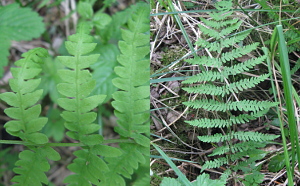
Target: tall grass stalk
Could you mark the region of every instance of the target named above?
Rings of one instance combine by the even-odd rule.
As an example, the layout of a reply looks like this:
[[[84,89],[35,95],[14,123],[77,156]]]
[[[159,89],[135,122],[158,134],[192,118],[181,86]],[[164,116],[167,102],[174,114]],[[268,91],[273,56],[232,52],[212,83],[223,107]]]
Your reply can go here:
[[[293,95],[296,100],[299,100],[299,96],[295,93],[294,88],[292,85],[291,79],[290,68],[286,43],[283,32],[282,25],[277,25],[273,32],[271,40],[271,47],[270,45],[271,51],[270,58],[275,66],[277,67],[277,70],[281,73],[283,82],[284,98],[286,105],[287,114],[288,120],[288,134],[291,144],[291,155],[292,159],[290,164],[290,161],[286,141],[286,136],[284,132],[283,111],[282,105],[283,103],[280,98],[276,91],[272,80],[272,85],[275,101],[277,101],[277,95],[280,101],[280,108],[277,108],[278,117],[280,121],[281,134],[282,136],[284,150],[284,154],[288,179],[288,185],[293,186],[293,179],[295,164],[295,157],[297,156],[299,162],[300,162],[300,152],[297,125],[294,112],[293,99]],[[274,62],[274,57],[276,54],[276,46],[278,42],[278,47],[280,62],[280,66]],[[268,60],[270,74],[272,72],[270,60]],[[299,169],[299,163],[298,167]]]

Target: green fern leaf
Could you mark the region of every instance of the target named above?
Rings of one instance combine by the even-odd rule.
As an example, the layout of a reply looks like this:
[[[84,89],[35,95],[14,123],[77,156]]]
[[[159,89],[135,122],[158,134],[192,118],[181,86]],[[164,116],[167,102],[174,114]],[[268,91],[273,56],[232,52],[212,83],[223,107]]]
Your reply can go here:
[[[238,131],[240,132],[235,132],[231,134],[234,138],[242,141],[253,141],[257,142],[270,141],[275,139],[279,137],[279,135],[273,135],[265,134],[257,132],[246,132]]]
[[[19,175],[15,176],[11,181],[15,182],[19,182],[16,184],[13,185],[15,186],[31,186],[33,185],[42,186],[42,183],[47,184],[48,184],[48,180],[44,172],[47,172],[50,168],[50,166],[46,158],[56,161],[60,159],[60,155],[53,149],[51,147],[45,146],[44,147],[40,147],[35,149],[22,151],[19,155],[20,159],[16,163],[16,165],[21,167],[15,168],[14,167],[14,172],[21,175]]]
[[[232,146],[226,145],[224,145],[219,147],[214,150],[212,154],[208,155],[211,156],[220,155],[225,154],[229,152],[234,153],[232,154],[239,152],[244,152],[250,149],[251,150],[253,150],[255,148],[262,148],[266,146],[266,143],[259,143],[252,141],[247,141],[245,142],[239,143],[231,145]]]
[[[257,112],[254,112],[250,114],[241,114],[237,116],[230,116],[229,119],[216,119],[202,118],[197,120],[187,121],[186,122],[193,126],[195,126],[203,128],[218,128],[229,127],[235,124],[242,124],[250,121],[251,120],[255,119],[264,115],[267,113],[268,109]]]
[[[186,91],[190,93],[197,93],[215,95],[219,95],[224,96],[233,92],[237,93],[244,90],[255,87],[257,84],[265,80],[269,75],[267,74],[256,77],[254,77],[247,79],[243,79],[239,81],[229,84],[229,86],[225,85],[226,86],[218,86],[210,84],[202,84],[197,86],[186,88],[182,88]]]
[[[235,49],[230,52],[223,53],[221,56],[221,61],[224,62],[228,61],[233,60],[236,58],[240,57],[249,53],[257,48],[259,43],[252,43],[254,44],[246,45],[246,46]]]
[[[198,27],[200,28],[198,29],[205,33],[207,33],[207,35],[213,38],[219,39],[223,36],[221,35],[220,35],[218,31],[214,30],[211,29],[199,24]]]
[[[267,78],[270,74],[265,74],[260,76],[241,79],[236,81],[234,76],[251,70],[255,66],[262,63],[267,57],[267,54],[257,58],[253,58],[242,63],[240,63],[235,59],[252,52],[257,49],[259,43],[255,43],[231,50],[248,36],[249,32],[243,32],[232,37],[227,37],[240,27],[241,21],[229,19],[228,16],[232,14],[231,7],[232,3],[227,1],[222,1],[215,4],[218,11],[209,14],[212,19],[208,20],[201,18],[202,22],[207,25],[199,25],[202,33],[210,37],[215,42],[209,42],[203,39],[199,39],[196,44],[209,50],[212,55],[208,57],[203,56],[193,59],[188,59],[187,62],[196,65],[205,66],[209,70],[200,72],[200,73],[189,78],[182,83],[187,84],[196,84],[198,85],[182,88],[189,93],[206,95],[214,99],[203,99],[186,102],[184,102],[185,105],[196,109],[200,108],[210,112],[222,112],[221,118],[204,118],[186,122],[191,125],[204,128],[220,128],[225,134],[218,133],[208,136],[198,136],[200,141],[208,143],[224,143],[224,145],[216,148],[210,156],[220,156],[225,155],[225,157],[218,158],[204,163],[202,170],[209,168],[216,168],[228,163],[228,159],[232,162],[238,162],[234,171],[240,170],[247,171],[247,165],[239,162],[238,160],[252,153],[257,153],[262,154],[258,148],[264,147],[267,141],[273,140],[279,136],[253,132],[235,131],[234,125],[239,124],[243,124],[266,114],[270,108],[278,104],[267,101],[245,100],[231,100],[229,95],[233,93],[238,94],[248,89],[253,88]],[[247,161],[251,163],[264,157],[260,156],[258,157],[250,156]],[[242,111],[246,113],[233,116],[230,111]],[[238,141],[237,145],[232,143],[233,140]],[[223,114],[230,114],[225,117]],[[227,134],[225,129],[229,131]]]
[[[238,29],[240,26],[242,22],[241,21],[236,23],[235,23],[229,27],[228,27],[224,29],[220,32],[216,31],[218,30],[213,30],[202,25],[198,25],[200,30],[203,32],[207,33],[208,36],[218,39],[220,39],[226,36],[234,30]]]
[[[266,80],[269,75],[270,74],[266,74],[256,77],[254,77],[243,79],[239,81],[229,84],[229,86],[225,86],[225,90],[224,91],[221,95],[223,96],[232,92],[238,93],[238,92],[246,90],[254,87],[258,84]]]
[[[226,76],[225,75],[215,71],[205,71],[201,73],[191,77],[184,81],[182,82],[185,84],[189,84],[198,82],[209,81],[221,80],[222,79],[225,77],[226,79]]]
[[[206,169],[217,168],[222,166],[223,165],[228,163],[228,162],[227,158],[223,157],[219,158],[217,158],[211,161],[206,161],[204,165],[202,167],[201,171],[205,170]]]
[[[8,92],[0,94],[0,99],[4,100],[12,107],[5,110],[5,113],[14,120],[7,122],[4,126],[9,133],[20,138],[24,141],[36,144],[44,144],[48,142],[48,137],[44,134],[40,132],[47,122],[47,118],[39,116],[41,112],[41,105],[37,103],[41,97],[43,92],[42,90],[36,90],[40,83],[40,79],[36,78],[42,70],[43,58],[48,56],[47,50],[40,48],[35,48],[22,55],[23,59],[21,59],[15,63],[18,67],[10,69],[14,78],[8,81],[13,92]],[[15,164],[20,167],[14,169],[14,172],[18,174],[11,180],[14,182],[18,182],[14,185],[19,185],[26,186],[48,184],[48,179],[44,173],[50,169],[50,166],[46,158],[53,160],[59,160],[60,158],[59,154],[54,150],[47,146],[35,148],[31,145],[29,145],[30,150],[26,150],[20,153],[20,159]]]
[[[99,158],[99,155],[109,157],[116,157],[121,155],[121,152],[117,149],[112,147],[101,145],[94,145],[94,146],[87,150],[79,150],[73,153],[79,158],[75,159],[73,163],[68,166],[68,169],[76,173],[73,175],[71,175],[67,177],[64,181],[66,183],[71,183],[68,185],[88,185],[90,186],[90,183],[97,185],[101,184],[100,183],[99,178],[104,179],[103,175],[98,175],[100,174],[98,173],[110,171],[107,165],[103,160],[102,158]]]
[[[219,29],[225,26],[237,23],[238,21],[238,19],[234,19],[221,21],[220,22],[212,21],[208,19],[204,19],[203,17],[200,17],[200,20],[206,24],[204,25],[209,25],[209,26],[214,28],[215,29]]]
[[[224,71],[226,71],[226,73],[230,73],[230,74],[234,75],[244,72],[248,71],[254,67],[255,66],[262,63],[267,57],[267,55],[263,55],[263,56],[256,58],[251,59],[246,61],[245,62],[236,64],[230,67],[224,67]]]
[[[94,133],[99,130],[100,126],[93,123],[96,120],[97,114],[90,111],[98,106],[105,99],[106,95],[97,95],[89,96],[95,87],[95,81],[87,68],[97,60],[99,56],[98,54],[86,55],[94,50],[96,43],[92,43],[94,39],[89,35],[90,29],[89,25],[83,23],[79,25],[76,34],[69,36],[69,41],[66,41],[66,47],[68,51],[72,56],[59,56],[58,58],[62,64],[69,68],[58,72],[63,82],[57,85],[58,92],[66,98],[61,98],[57,101],[60,107],[64,109],[62,116],[65,121],[65,127],[70,130],[66,134],[74,139],[79,141],[87,146],[84,150],[79,150],[74,153],[77,157],[68,167],[74,174],[65,178],[64,182],[70,185],[99,185],[101,180],[106,178],[104,175],[109,169],[106,163],[101,156],[113,157],[121,155],[121,151],[116,148],[100,145],[103,141],[103,136]]]
[[[222,38],[215,42],[211,43],[206,41],[206,40],[199,38],[196,42],[195,44],[201,47],[204,47],[209,49],[209,51],[215,51],[219,53],[221,53],[222,49],[224,48],[233,46],[236,43],[238,43],[242,41],[248,36],[250,32],[243,32],[243,33],[235,35],[235,36],[228,38],[224,39]],[[201,56],[201,58],[203,57],[207,57],[205,56]],[[199,60],[200,62],[203,60]],[[208,65],[206,66],[210,66],[212,65]],[[217,59],[214,60],[218,60],[218,57]],[[218,25],[220,24],[218,23],[217,23]],[[205,65],[204,63],[203,65]]]
[[[121,54],[117,59],[121,66],[116,66],[115,71],[118,77],[113,80],[113,84],[121,90],[114,93],[113,96],[114,100],[112,104],[115,109],[115,114],[118,119],[117,121],[118,125],[115,130],[122,138],[133,139],[136,144],[120,144],[121,149],[123,149],[125,153],[116,161],[115,159],[109,158],[104,159],[109,163],[110,172],[108,172],[110,179],[103,182],[103,185],[125,185],[124,178],[130,178],[134,171],[140,164],[149,168],[149,116],[150,118],[149,109],[150,102],[149,101],[149,81],[150,77],[149,66],[149,59],[146,57],[149,53],[149,36],[147,33],[149,30],[149,6],[145,3],[137,3],[138,7],[136,11],[128,21],[128,30],[122,30],[123,41],[118,42]],[[148,172],[145,179],[150,179]]]
[[[233,139],[237,139],[243,141],[253,141],[257,142],[270,141],[280,136],[276,135],[272,135],[264,134],[256,132],[247,132],[239,131],[237,132],[233,132],[230,134],[224,135],[220,133],[215,134],[210,136],[198,136],[199,139],[204,142],[210,143],[214,143],[227,141]]]
[[[90,72],[86,69],[98,59],[99,55],[96,54],[85,56],[82,55],[92,52],[95,47],[97,43],[92,43],[93,37],[87,34],[89,29],[87,25],[80,25],[76,34],[69,36],[69,41],[66,41],[66,47],[68,51],[72,56],[59,56],[58,58],[61,63],[71,70],[61,70],[58,72],[61,78],[64,82],[57,85],[58,92],[68,98],[62,98],[58,99],[58,104],[67,111],[62,112],[62,117],[68,122],[64,125],[70,130],[72,131],[67,134],[71,135],[74,139],[79,140],[85,135],[91,134],[99,129],[98,127],[96,128],[92,122],[96,119],[96,115],[89,112],[100,104],[104,100],[105,96],[103,95],[96,95],[88,97],[94,88],[95,86],[95,80],[93,80]]]
[[[174,178],[164,177],[160,185],[161,186],[171,186],[169,185],[176,186],[182,186],[181,182]]]
[[[127,130],[127,134],[123,133],[124,137],[131,137],[137,133],[149,133],[146,131],[139,131],[139,127],[135,128],[135,125],[146,125],[149,118],[149,113],[144,113],[149,110],[149,100],[147,99],[149,96],[149,85],[148,87],[149,79],[149,64],[145,57],[149,52],[149,36],[145,33],[149,28],[148,22],[149,22],[147,14],[149,10],[145,6],[141,6],[141,10],[136,13],[141,15],[134,15],[129,21],[129,30],[122,31],[124,41],[119,41],[119,46],[122,54],[118,58],[119,63],[122,65],[115,68],[115,72],[119,77],[113,80],[114,85],[122,90],[113,94],[113,98],[116,100],[112,102],[112,104],[116,110],[116,115],[118,118],[118,122],[120,130],[121,131]],[[139,120],[139,123],[134,123]]]
[[[232,6],[232,2],[230,1],[221,1],[215,4],[215,5],[218,11],[218,12],[209,13],[210,17],[217,21],[226,20],[228,16],[230,16],[233,12],[234,11],[230,11],[230,10]]]
[[[227,110],[231,110],[238,111],[236,110],[245,111],[252,111],[256,112],[259,111],[264,110],[277,105],[278,104],[273,102],[267,101],[245,100],[239,101],[230,101],[226,103],[221,103],[217,101],[210,99],[206,99],[202,100],[197,100],[193,102],[184,102],[185,105],[194,108],[202,108],[209,111],[221,111],[225,112]]]
[[[223,64],[221,60],[220,59],[212,58],[211,58],[207,56],[201,56],[200,58],[188,59],[187,58],[186,62],[196,65],[196,64],[200,65],[204,65],[206,66],[219,68],[222,67]]]
[[[4,111],[8,116],[14,119],[6,123],[4,126],[6,128],[7,132],[14,136],[20,137],[22,140],[40,144],[46,143],[48,140],[47,136],[39,132],[44,126],[47,122],[47,118],[39,118],[41,111],[40,105],[35,105],[40,98],[42,94],[42,90],[35,90],[38,86],[40,82],[40,79],[33,79],[37,77],[41,71],[41,58],[47,57],[48,53],[45,49],[39,48],[33,49],[22,55],[24,58],[19,60],[15,64],[19,66],[18,68],[12,68],[11,71],[14,78],[9,80],[9,84],[14,92],[8,92],[0,94],[0,99],[8,103],[12,107],[8,108]]]

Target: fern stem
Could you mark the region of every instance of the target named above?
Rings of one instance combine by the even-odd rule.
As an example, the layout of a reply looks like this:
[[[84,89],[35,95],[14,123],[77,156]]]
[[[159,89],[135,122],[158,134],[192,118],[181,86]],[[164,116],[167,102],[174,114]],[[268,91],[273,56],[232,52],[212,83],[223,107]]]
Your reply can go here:
[[[34,146],[45,146],[45,145],[54,147],[57,146],[75,146],[86,147],[88,146],[82,143],[55,143],[37,144],[29,142],[22,141],[16,140],[0,140],[0,144],[12,144],[17,145]],[[137,143],[134,140],[130,139],[110,139],[106,140],[102,140],[104,141],[100,144],[117,143]]]

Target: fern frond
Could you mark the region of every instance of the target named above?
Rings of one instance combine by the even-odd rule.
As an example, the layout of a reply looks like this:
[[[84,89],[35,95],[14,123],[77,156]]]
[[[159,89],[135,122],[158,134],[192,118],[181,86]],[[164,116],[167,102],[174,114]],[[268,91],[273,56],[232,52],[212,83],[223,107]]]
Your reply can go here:
[[[63,111],[62,116],[66,120],[65,127],[70,130],[67,134],[72,138],[81,141],[84,143],[88,143],[88,135],[98,130],[99,126],[91,123],[96,119],[96,114],[88,111],[93,109],[103,101],[105,97],[104,95],[97,95],[88,97],[95,85],[95,81],[91,77],[91,73],[85,69],[95,62],[100,55],[96,54],[85,56],[83,55],[93,51],[97,43],[92,43],[93,37],[87,34],[89,31],[86,24],[80,25],[76,34],[69,36],[69,41],[66,41],[66,47],[68,51],[72,56],[58,56],[59,61],[69,69],[65,70],[61,70],[58,72],[63,82],[57,85],[57,88],[60,94],[67,97],[58,99],[58,104],[67,111]],[[98,142],[102,143],[99,135]],[[97,144],[96,140],[94,143]]]
[[[241,114],[237,116],[230,116],[230,119],[229,119],[232,123],[233,124],[240,124],[245,123],[265,115],[268,111],[270,109],[265,109],[257,112],[253,112],[250,114]]]
[[[42,186],[41,182],[48,185],[49,181],[44,172],[47,172],[50,168],[50,166],[47,160],[48,159],[56,161],[60,160],[60,156],[55,150],[48,146],[43,146],[45,147],[40,147],[35,149],[22,151],[19,155],[20,160],[16,161],[16,165],[21,167],[14,168],[14,172],[21,175],[17,175],[10,181],[15,182],[19,182],[16,184],[13,185],[15,186],[31,186],[33,185]]]
[[[113,80],[113,84],[120,89],[112,95],[114,100],[111,105],[115,108],[115,114],[118,119],[117,121],[118,125],[115,130],[122,138],[133,139],[135,143],[129,144],[120,144],[120,148],[124,150],[124,154],[118,158],[118,160],[110,158],[105,159],[108,163],[110,170],[107,174],[107,179],[103,181],[103,185],[125,185],[124,178],[130,178],[134,171],[140,164],[144,166],[149,166],[149,141],[149,117],[150,119],[149,107],[150,103],[149,98],[150,94],[149,85],[150,76],[149,67],[149,59],[146,58],[149,53],[149,36],[147,33],[149,30],[149,6],[145,3],[138,3],[136,11],[128,21],[128,30],[122,30],[122,35],[123,41],[119,41],[119,47],[122,54],[117,58],[120,66],[115,67],[115,71],[118,77]],[[146,179],[150,180],[149,174],[144,174],[147,175]]]
[[[241,26],[242,22],[243,21],[238,21],[240,22],[234,23],[233,24],[229,26],[228,24],[227,27],[226,26],[224,30],[223,28],[219,34],[222,37],[226,36],[231,33],[235,30],[236,30]]]
[[[116,100],[112,102],[112,104],[116,110],[116,115],[118,118],[118,122],[119,126],[116,130],[124,137],[131,137],[139,133],[147,133],[144,127],[138,127],[145,125],[149,118],[149,113],[145,113],[149,110],[149,100],[147,99],[149,96],[149,88],[148,84],[149,80],[149,65],[148,60],[144,58],[149,52],[149,37],[146,33],[149,28],[147,12],[149,11],[145,6],[141,6],[139,11],[136,11],[138,15],[134,15],[129,21],[129,30],[123,30],[122,34],[124,41],[120,41],[119,46],[122,54],[118,58],[119,63],[122,65],[115,68],[115,72],[119,77],[113,80],[114,85],[122,90],[115,93],[112,97]],[[142,131],[138,130],[142,128]]]
[[[226,86],[218,86],[211,84],[199,84],[201,85],[185,88],[182,89],[186,91],[189,93],[197,93],[213,95],[221,95],[225,93],[229,94],[228,89],[227,92],[223,92],[226,91],[224,88]]]
[[[243,152],[248,150],[249,149],[253,150],[255,148],[262,148],[266,146],[266,143],[259,143],[252,141],[248,141],[244,142],[235,144],[228,146],[230,145],[223,145],[215,149],[212,154],[211,154],[207,156],[212,156],[225,154],[229,152],[233,153],[233,154],[237,152]]]
[[[221,60],[217,58],[218,59],[214,58],[211,58],[207,56],[201,56],[200,58],[194,59],[187,59],[186,62],[187,62],[194,65],[198,64],[199,65],[204,65],[206,66],[219,68],[222,67],[223,64]]]
[[[235,101],[227,94],[239,94],[245,90],[256,86],[267,78],[270,74],[265,74],[260,76],[241,79],[236,81],[235,75],[249,71],[255,66],[262,63],[267,58],[267,54],[257,58],[253,58],[242,63],[235,59],[252,52],[257,49],[259,43],[255,43],[238,48],[232,49],[237,44],[244,40],[250,32],[244,32],[229,38],[223,37],[229,35],[240,27],[242,21],[234,20],[227,17],[233,13],[230,9],[232,5],[232,1],[220,1],[215,4],[218,11],[209,14],[212,19],[210,20],[201,19],[206,26],[198,25],[202,33],[212,38],[213,43],[207,41],[203,39],[199,39],[196,44],[207,49],[211,52],[212,56],[208,57],[202,56],[198,58],[186,60],[188,62],[197,65],[209,67],[207,71],[203,71],[189,78],[182,83],[187,84],[192,84],[197,83],[197,85],[183,88],[187,92],[195,94],[209,95],[209,99],[203,99],[192,101],[182,103],[192,108],[198,109],[200,108],[207,111],[222,112],[221,118],[204,118],[186,122],[191,125],[204,128],[220,128],[225,134],[218,133],[208,136],[198,136],[200,141],[208,143],[217,143],[221,142],[225,145],[216,148],[210,156],[221,155],[225,155],[225,157],[218,158],[211,161],[205,162],[202,171],[207,168],[216,168],[228,163],[228,159],[232,162],[238,162],[235,171],[240,170],[247,172],[248,167],[236,160],[246,157],[252,165],[257,160],[262,158],[262,156],[256,157],[248,155],[252,152],[262,153],[258,148],[264,147],[267,141],[273,140],[279,136],[253,132],[244,132],[240,131],[236,132],[233,126],[237,124],[243,124],[266,114],[270,108],[278,104],[268,101],[244,100]],[[231,111],[236,111],[249,112],[244,114],[240,114],[236,116],[231,115]],[[232,140],[239,142],[234,144]],[[222,114],[229,114],[226,117]]]
[[[224,67],[224,69],[223,70],[227,73],[231,73],[229,74],[235,75],[244,72],[248,71],[255,66],[262,63],[267,57],[267,55],[264,55],[259,57],[250,59],[242,63],[239,63],[234,65],[230,67]]]
[[[199,24],[198,26],[200,31],[213,38],[219,39],[223,36],[222,35],[221,36],[217,30],[215,30],[211,29]]]
[[[223,96],[232,92],[238,93],[238,92],[246,90],[254,87],[258,84],[264,81],[268,76],[269,78],[269,74],[265,74],[257,77],[246,78],[230,84],[225,86],[224,91],[221,95]]]
[[[236,23],[235,23],[229,27],[228,27],[224,29],[220,32],[219,32],[216,30],[211,29],[199,24],[199,26],[198,24],[200,30],[205,34],[211,37],[216,39],[220,39],[226,36],[234,30],[238,29],[240,26],[242,22],[241,21]]]
[[[207,135],[205,136],[198,136],[198,139],[203,142],[210,143],[214,143],[227,141],[233,139],[231,135],[224,135],[220,133],[216,133],[216,134],[208,136]]]
[[[206,19],[202,17],[200,17],[200,20],[205,23],[205,25],[209,26],[215,29],[218,29],[228,25],[234,24],[238,22],[239,21],[238,19],[234,19],[219,21],[215,21]]]
[[[234,49],[232,51],[224,53],[222,53],[221,57],[221,61],[224,62],[232,60],[234,60],[234,59],[242,56],[249,53],[254,50],[258,47],[259,43],[252,43],[254,44],[246,45],[246,46]]]
[[[257,142],[269,141],[278,138],[276,137],[280,137],[277,135],[273,135],[265,134],[257,132],[247,132],[239,131],[237,132],[233,132],[229,134],[224,135],[220,133],[215,134],[210,136],[198,136],[199,140],[209,143],[214,143],[227,141],[233,139],[237,139],[243,141],[249,141],[251,140]]]
[[[269,75],[267,74],[256,77],[252,77],[248,79],[246,78],[230,84],[228,85],[221,86],[217,86],[212,84],[202,84],[197,86],[185,88],[182,88],[186,91],[190,93],[197,93],[213,95],[219,95],[223,96],[229,94],[233,92],[237,93],[244,90],[255,87],[257,84],[265,80]]]
[[[232,37],[220,40],[220,48],[230,47],[234,45],[235,44],[237,44],[244,40],[250,33],[250,31],[246,32],[243,32],[233,36]]]
[[[223,48],[227,47],[231,47],[232,46],[236,43],[238,43],[242,41],[248,36],[250,32],[244,32],[242,33],[229,38],[224,39],[222,38],[215,42],[211,43],[203,39],[199,38],[196,42],[195,44],[198,46],[206,48],[210,49],[208,50],[210,51],[215,51],[219,53],[221,52]],[[214,60],[218,60],[218,57],[217,59]],[[205,56],[200,56],[203,57]],[[209,66],[211,65],[206,65]]]
[[[86,55],[94,50],[96,43],[92,43],[94,39],[89,35],[90,29],[88,24],[81,23],[79,26],[76,34],[69,36],[69,40],[65,44],[68,51],[72,56],[58,56],[58,60],[69,69],[61,70],[60,69],[59,74],[63,82],[57,85],[58,92],[66,98],[58,98],[58,104],[66,111],[63,111],[62,116],[65,121],[65,127],[70,130],[67,135],[76,140],[78,140],[87,146],[84,150],[80,150],[73,153],[78,157],[68,167],[74,174],[65,178],[64,182],[71,183],[68,185],[89,185],[93,184],[98,185],[101,179],[105,179],[104,174],[105,172],[109,171],[109,168],[100,156],[106,156],[111,157],[118,156],[122,154],[119,149],[102,145],[103,137],[98,134],[93,134],[99,130],[100,126],[93,123],[97,116],[95,112],[91,112],[91,110],[98,106],[105,98],[105,95],[99,95],[89,96],[94,88],[95,86],[95,81],[87,68],[97,60],[99,56],[98,54]]]
[[[273,102],[267,101],[245,100],[240,101],[236,102],[234,101],[230,101],[226,103],[221,103],[217,101],[210,99],[206,99],[202,100],[198,100],[191,102],[183,102],[184,105],[194,108],[202,108],[209,111],[221,111],[225,112],[227,110],[231,110],[238,111],[236,110],[245,111],[251,111],[255,112],[259,111],[264,110],[277,105],[278,104]]]
[[[0,94],[0,99],[4,100],[8,104],[13,107],[5,109],[5,113],[10,117],[14,119],[6,123],[4,126],[6,128],[7,132],[14,136],[20,137],[23,141],[27,141],[32,142],[38,144],[43,144],[48,142],[47,136],[39,132],[44,126],[47,122],[47,118],[43,117],[39,117],[41,112],[41,108],[40,104],[35,105],[41,97],[43,90],[35,90],[39,85],[41,80],[38,78],[36,78],[42,70],[41,64],[43,63],[42,58],[47,57],[48,53],[46,49],[40,48],[35,48],[22,55],[23,59],[18,60],[15,64],[19,67],[15,68],[12,68],[11,71],[14,78],[9,80],[10,86],[13,92],[8,92]]]
[[[265,134],[257,132],[247,132],[240,131],[236,132],[233,132],[231,135],[236,139],[243,141],[249,141],[249,140],[258,142],[269,141],[273,140],[279,137],[279,135],[275,135]]]
[[[149,153],[149,147],[144,147],[140,145],[136,144],[127,144],[123,143],[119,145],[124,151],[123,155],[119,157],[118,157],[117,161],[115,158],[105,158],[105,160],[110,163],[109,164],[110,172],[107,172],[106,177],[107,175],[107,179],[103,180],[102,186],[109,185],[125,185],[124,179],[123,177],[127,178],[131,178],[131,176],[136,169],[141,165],[138,164],[146,165],[144,166],[149,166],[149,163],[147,153]],[[148,181],[149,179],[148,174],[147,177]]]
[[[232,2],[230,1],[221,1],[215,4],[215,5],[218,10],[218,12],[208,13],[210,16],[212,18],[217,21],[225,20],[229,16],[234,12],[230,10],[232,6]]]
[[[9,80],[9,84],[13,92],[8,92],[0,94],[0,99],[6,101],[8,105],[12,106],[11,108],[7,108],[4,112],[13,119],[5,124],[6,131],[12,135],[20,138],[24,141],[36,144],[44,144],[48,142],[48,137],[44,134],[40,132],[47,122],[47,118],[39,116],[41,112],[41,104],[36,104],[42,96],[43,90],[36,90],[42,80],[37,77],[42,70],[43,58],[48,57],[48,51],[42,48],[35,48],[21,55],[23,58],[14,63],[18,67],[10,69],[14,78]],[[59,154],[50,147],[46,146],[36,148],[32,145],[29,145],[30,150],[26,150],[20,153],[19,158],[15,165],[20,167],[14,169],[15,173],[19,174],[14,177],[12,181],[17,182],[15,185],[29,186],[34,185],[42,185],[41,183],[48,184],[48,179],[44,173],[50,169],[50,166],[46,158],[53,160],[59,160],[60,158]]]
[[[202,72],[198,74],[193,76],[182,82],[182,83],[186,84],[190,84],[198,82],[211,81],[220,80],[224,79],[225,76],[226,78],[225,74],[222,74],[216,71],[205,71],[203,72]]]
[[[229,127],[235,124],[242,124],[250,121],[251,120],[255,119],[264,115],[267,113],[268,109],[267,109],[257,112],[256,112],[249,114],[241,114],[237,116],[230,116],[230,118],[228,119],[216,119],[202,118],[197,120],[187,121],[186,122],[191,125],[203,128],[218,128]]]
[[[228,163],[228,161],[226,157],[220,157],[222,158],[217,158],[213,160],[209,161],[206,161],[204,165],[202,167],[201,171],[205,170],[206,169],[217,168],[222,166],[223,165]]]
[[[298,71],[300,68],[300,60],[298,59],[296,64],[291,70],[291,75],[294,75],[296,71]]]
[[[81,186],[85,185],[90,186],[90,183],[97,185],[101,184],[99,180],[106,180],[105,175],[104,173],[109,171],[109,169],[107,165],[103,160],[102,158],[99,158],[99,156],[112,157],[116,157],[121,155],[121,151],[113,147],[108,146],[104,145],[95,145],[87,149],[79,150],[74,152],[74,153],[77,157],[73,162],[73,163],[68,166],[68,169],[75,173],[75,174],[69,176],[63,181],[66,183],[70,183],[69,186],[76,185]]]

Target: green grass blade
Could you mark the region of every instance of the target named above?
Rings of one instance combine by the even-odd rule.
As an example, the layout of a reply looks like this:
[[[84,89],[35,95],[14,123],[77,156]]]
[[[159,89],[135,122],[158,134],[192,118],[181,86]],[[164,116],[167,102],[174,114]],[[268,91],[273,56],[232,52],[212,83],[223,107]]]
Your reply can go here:
[[[184,27],[178,15],[175,10],[175,9],[171,0],[168,0],[168,4],[170,8],[171,11],[177,14],[174,14],[174,18],[175,18],[177,23],[180,28],[185,39],[189,47],[192,52],[195,52],[193,45],[190,40],[187,33],[186,32]],[[194,54],[195,57],[198,55]]]
[[[180,81],[185,80],[188,78],[186,77],[172,77],[168,78],[154,79],[150,80],[150,83],[159,83],[173,81]]]
[[[284,92],[284,95],[286,102],[287,113],[289,126],[292,149],[292,174],[295,163],[295,156],[297,152],[298,162],[300,162],[300,152],[298,136],[298,131],[295,117],[294,112],[293,102],[292,91],[292,87],[290,69],[288,55],[287,47],[282,28],[282,25],[277,25],[276,27],[278,31],[279,45],[280,64],[282,71],[281,70],[282,75]]]
[[[281,117],[281,114],[277,105],[276,107],[276,111],[278,115],[278,118],[281,118],[281,119],[279,119],[281,132],[282,141],[283,145],[286,168],[288,178],[288,182],[291,183],[293,182],[293,176],[290,164],[288,151],[285,134],[283,122]],[[277,92],[274,83],[274,81],[272,73],[272,67],[271,62],[272,54],[276,53],[272,51],[271,55],[267,55],[270,56],[267,58],[268,68],[270,74],[271,84],[275,102],[278,102],[277,96]],[[277,41],[276,37],[272,37],[277,33],[276,29],[275,29],[272,35],[271,44],[271,49],[272,47],[272,42],[275,46],[276,41]],[[264,53],[269,54],[269,52],[267,48],[263,47],[262,50],[263,48]],[[291,185],[288,186],[292,186],[292,183]]]
[[[156,145],[152,143],[151,143],[154,148],[158,151],[165,160],[168,163],[178,176],[178,178],[182,183],[183,185],[188,186],[192,186],[191,182],[186,178],[186,177],[177,167],[167,155]]]

